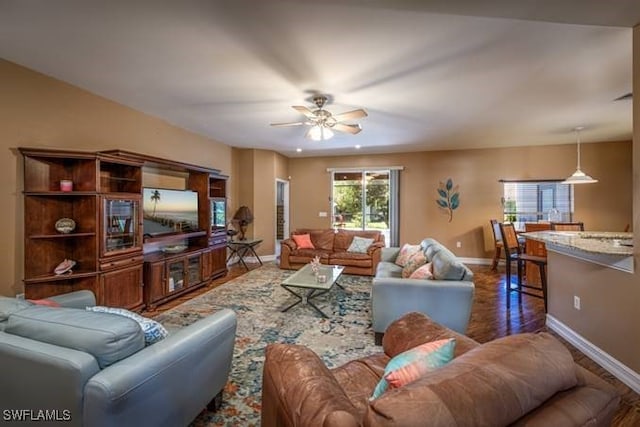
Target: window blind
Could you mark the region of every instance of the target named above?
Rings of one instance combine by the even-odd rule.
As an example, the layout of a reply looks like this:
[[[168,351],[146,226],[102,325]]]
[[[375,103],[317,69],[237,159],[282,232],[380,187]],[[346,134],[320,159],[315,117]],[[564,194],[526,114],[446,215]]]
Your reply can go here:
[[[537,222],[541,220],[552,220],[560,222],[572,222],[574,208],[573,199],[573,189],[571,185],[563,184],[559,181],[546,181],[515,181],[503,182],[504,189],[503,204],[504,221],[515,223],[517,228],[527,222]]]

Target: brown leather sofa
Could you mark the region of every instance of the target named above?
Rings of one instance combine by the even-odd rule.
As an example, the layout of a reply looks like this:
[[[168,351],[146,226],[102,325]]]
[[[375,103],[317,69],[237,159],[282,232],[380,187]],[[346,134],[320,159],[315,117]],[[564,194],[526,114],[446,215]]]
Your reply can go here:
[[[436,323],[420,313],[409,313],[390,325],[383,339],[383,352],[349,362],[334,369],[328,369],[317,355],[305,347],[287,344],[272,344],[267,347],[263,376],[262,403],[262,426],[321,426],[325,427],[380,426],[609,426],[619,403],[619,397],[615,389],[603,380],[575,364],[570,353],[561,343],[548,333],[511,335],[482,345]],[[444,366],[401,388],[387,390],[382,396],[372,402],[368,400],[390,358],[419,344],[449,337],[457,338],[454,359]]]
[[[292,237],[281,242],[280,269],[298,269],[307,264],[316,256],[320,257],[321,263],[325,264],[345,266],[345,274],[368,275],[373,276],[381,259],[381,249],[385,246],[384,235],[377,231],[373,231],[321,229],[298,229],[290,234],[309,234],[315,249],[299,249]],[[365,238],[373,238],[374,242],[369,248],[367,253],[346,252],[353,240],[354,236],[359,236]]]

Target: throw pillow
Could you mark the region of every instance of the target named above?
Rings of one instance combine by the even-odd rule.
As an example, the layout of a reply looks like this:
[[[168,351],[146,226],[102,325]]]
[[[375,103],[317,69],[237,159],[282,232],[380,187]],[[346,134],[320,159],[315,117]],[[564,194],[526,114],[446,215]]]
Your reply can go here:
[[[28,301],[36,305],[46,306],[51,307],[61,307],[61,305],[57,302],[53,300],[47,299],[29,299]]]
[[[414,279],[433,279],[432,264],[433,263],[426,263],[415,270],[409,277],[409,278]]]
[[[366,253],[370,245],[373,244],[374,240],[373,238],[365,238],[357,236],[354,236],[353,240],[349,247],[348,246],[347,252],[360,253]]]
[[[427,261],[426,257],[422,251],[418,251],[409,259],[405,265],[402,270],[402,278],[409,278],[413,272],[414,272],[421,266],[425,265]]]
[[[420,250],[420,245],[416,245],[404,244],[399,253],[394,263],[400,266],[403,268],[410,258],[412,256]]]
[[[101,306],[94,306],[92,307],[86,307],[87,312],[88,311],[107,313],[123,316],[135,320],[140,326],[144,334],[146,346],[160,341],[168,336],[168,331],[158,322],[144,317],[138,314],[122,308],[107,307]]]
[[[390,360],[386,366],[383,376],[375,388],[373,394],[369,400],[373,400],[379,397],[389,388],[398,388],[410,383],[422,377],[427,373],[444,365],[453,359],[455,344],[455,337],[446,339],[425,343],[399,354]]]
[[[300,249],[315,249],[310,237],[310,234],[301,234],[299,235],[292,235],[292,237],[296,244],[299,250]]]

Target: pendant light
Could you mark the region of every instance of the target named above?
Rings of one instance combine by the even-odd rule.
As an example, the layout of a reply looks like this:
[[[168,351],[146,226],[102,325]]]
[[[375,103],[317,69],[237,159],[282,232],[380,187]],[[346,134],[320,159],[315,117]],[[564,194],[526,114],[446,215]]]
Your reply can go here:
[[[577,168],[575,172],[562,183],[565,184],[576,184],[597,183],[599,180],[595,179],[581,171],[581,167],[580,136],[580,131],[584,129],[584,127],[575,127],[577,142]]]

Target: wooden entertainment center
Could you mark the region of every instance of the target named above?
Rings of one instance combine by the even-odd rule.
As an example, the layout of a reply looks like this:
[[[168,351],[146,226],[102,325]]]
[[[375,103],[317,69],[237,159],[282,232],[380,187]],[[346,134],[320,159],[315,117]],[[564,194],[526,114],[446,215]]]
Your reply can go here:
[[[37,299],[81,289],[91,290],[96,296],[98,304],[137,310],[154,307],[208,283],[212,279],[226,274],[226,177],[219,170],[118,150],[90,152],[19,148],[24,158],[25,298]],[[172,224],[173,230],[151,235],[144,230],[143,193],[145,175],[168,178],[173,190],[197,192],[197,226],[184,231],[178,223]]]

